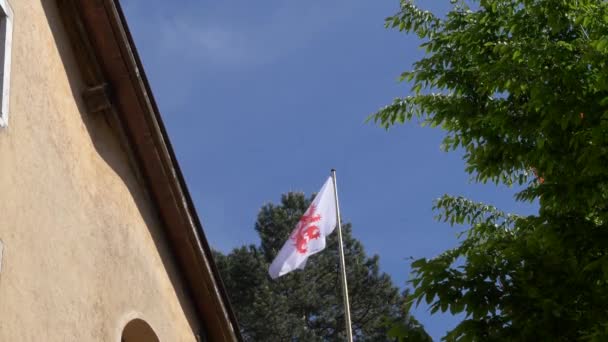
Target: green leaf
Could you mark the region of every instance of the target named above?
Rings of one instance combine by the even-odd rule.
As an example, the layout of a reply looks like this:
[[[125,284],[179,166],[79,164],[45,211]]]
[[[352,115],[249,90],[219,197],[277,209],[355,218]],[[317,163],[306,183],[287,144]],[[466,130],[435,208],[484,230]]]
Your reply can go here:
[[[521,55],[521,51],[517,50],[513,53],[513,55],[512,59],[514,60],[518,60]]]

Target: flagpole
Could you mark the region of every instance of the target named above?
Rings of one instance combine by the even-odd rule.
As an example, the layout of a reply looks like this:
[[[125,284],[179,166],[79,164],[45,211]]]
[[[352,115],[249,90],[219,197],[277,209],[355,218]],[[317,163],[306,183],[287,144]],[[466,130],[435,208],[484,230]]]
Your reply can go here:
[[[353,342],[352,333],[350,310],[347,282],[345,266],[345,261],[343,245],[340,211],[337,188],[336,174],[336,170],[332,168],[331,175],[333,180],[334,194],[336,210],[338,232],[339,252],[340,258],[341,280],[343,292],[344,307],[345,317],[345,325],[347,336],[347,342]]]

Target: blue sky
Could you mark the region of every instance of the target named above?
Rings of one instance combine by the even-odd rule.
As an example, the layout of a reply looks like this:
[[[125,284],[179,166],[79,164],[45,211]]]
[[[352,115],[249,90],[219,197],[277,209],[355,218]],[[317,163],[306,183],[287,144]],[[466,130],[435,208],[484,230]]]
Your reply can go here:
[[[400,286],[404,287],[409,273],[409,257],[431,257],[456,244],[456,230],[433,220],[432,202],[443,194],[464,195],[474,200],[486,202],[515,213],[531,213],[534,207],[513,202],[514,189],[470,183],[460,153],[445,153],[440,150],[442,130],[419,127],[413,124],[393,128],[388,132],[364,122],[367,116],[396,97],[409,94],[409,86],[397,83],[397,76],[423,55],[416,37],[384,29],[382,19],[398,10],[398,0],[310,0],[306,1],[268,0],[256,1],[234,0],[121,0],[149,79],[210,244],[225,253],[237,246],[259,242],[253,227],[259,208],[265,203],[278,201],[282,193],[292,191],[317,192],[333,167],[337,169],[343,220],[353,223],[354,236],[362,241],[368,254],[380,254],[381,267]],[[458,322],[457,318],[444,314],[429,315],[427,306],[421,306],[413,312],[437,341]],[[419,5],[441,15],[449,9],[450,0],[420,0]]]

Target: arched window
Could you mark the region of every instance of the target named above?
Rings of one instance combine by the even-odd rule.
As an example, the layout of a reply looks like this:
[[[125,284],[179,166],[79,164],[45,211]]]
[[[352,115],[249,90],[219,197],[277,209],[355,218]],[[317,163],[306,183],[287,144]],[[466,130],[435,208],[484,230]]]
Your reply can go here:
[[[124,328],[122,333],[121,342],[160,342],[158,338],[148,323],[140,319],[133,319]]]

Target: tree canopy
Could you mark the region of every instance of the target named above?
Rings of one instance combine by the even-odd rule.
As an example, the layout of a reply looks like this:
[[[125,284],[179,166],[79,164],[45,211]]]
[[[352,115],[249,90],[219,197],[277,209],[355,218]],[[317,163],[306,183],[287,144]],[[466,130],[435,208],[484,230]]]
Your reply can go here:
[[[384,128],[416,119],[427,125],[440,127],[447,132],[443,145],[446,151],[464,150],[465,167],[475,181],[517,185],[524,189],[515,196],[517,201],[538,201],[538,214],[524,217],[505,213],[497,208],[456,196],[445,196],[434,204],[440,218],[452,224],[463,224],[468,227],[457,247],[432,258],[413,261],[413,299],[428,301],[433,311],[465,312],[464,320],[444,338],[450,341],[565,341],[580,340],[605,341],[608,337],[608,2],[584,0],[510,0],[452,1],[452,9],[443,17],[416,7],[413,1],[401,0],[399,12],[386,19],[386,26],[417,35],[426,54],[401,79],[411,83],[412,95],[398,99],[370,117]]]
[[[226,256],[216,251],[215,258],[231,301],[236,313],[245,341],[336,341],[345,339],[343,304],[338,264],[337,234],[330,235],[326,249],[310,257],[304,271],[294,271],[273,281],[268,275],[268,267],[313,199],[307,199],[302,193],[289,193],[283,196],[279,205],[267,204],[260,210],[255,226],[262,244],[238,247]],[[397,336],[413,341],[432,341],[421,325],[409,315],[406,306],[406,293],[401,293],[393,284],[389,276],[379,270],[379,256],[368,257],[359,241],[352,237],[351,224],[344,224],[343,235],[353,330],[353,336],[359,341],[378,341],[397,340]]]

